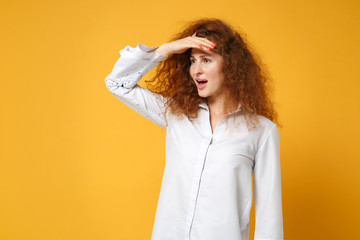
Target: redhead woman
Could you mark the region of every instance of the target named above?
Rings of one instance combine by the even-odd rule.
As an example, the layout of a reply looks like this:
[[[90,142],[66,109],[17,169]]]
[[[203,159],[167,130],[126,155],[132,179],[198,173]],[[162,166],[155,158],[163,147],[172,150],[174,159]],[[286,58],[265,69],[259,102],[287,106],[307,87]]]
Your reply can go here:
[[[106,86],[113,95],[129,107],[157,125],[166,130],[166,160],[151,240],[248,240],[250,211],[254,193],[255,221],[255,240],[283,240],[283,227],[279,136],[277,114],[270,96],[269,80],[260,61],[239,33],[226,23],[218,19],[201,19],[190,23],[170,41],[157,47],[150,47],[140,44],[135,47],[126,46],[122,51],[112,71],[105,79]],[[137,83],[145,74],[156,67],[157,71],[154,77],[146,82],[147,88],[140,87]]]

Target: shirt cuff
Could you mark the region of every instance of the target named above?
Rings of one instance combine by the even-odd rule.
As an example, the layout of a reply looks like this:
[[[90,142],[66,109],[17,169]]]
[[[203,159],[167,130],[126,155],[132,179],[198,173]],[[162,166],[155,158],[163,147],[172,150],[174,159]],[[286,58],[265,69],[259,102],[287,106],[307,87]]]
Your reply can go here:
[[[132,47],[128,46],[123,50],[127,51],[132,52],[133,56],[134,56],[143,60],[153,62],[160,62],[164,59],[168,57],[168,55],[161,55],[155,51],[149,52],[159,47],[149,47],[142,44],[138,44],[135,48],[130,48]]]

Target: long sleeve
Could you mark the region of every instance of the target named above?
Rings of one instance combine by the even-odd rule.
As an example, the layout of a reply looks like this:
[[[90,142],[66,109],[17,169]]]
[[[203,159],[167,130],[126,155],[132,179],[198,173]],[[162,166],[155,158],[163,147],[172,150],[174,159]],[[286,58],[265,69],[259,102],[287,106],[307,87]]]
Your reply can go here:
[[[260,147],[256,155],[254,170],[254,190],[255,212],[255,233],[254,240],[280,240],[284,239],[283,232],[282,200],[281,187],[280,151],[280,146],[279,133],[275,124],[271,129],[264,143]]]
[[[167,57],[159,54],[154,51],[149,52],[157,47],[151,48],[141,44],[138,44],[135,49],[127,45],[124,49],[120,50],[120,57],[115,64],[112,71],[105,79],[105,83],[108,90],[117,98],[129,107],[154,123],[165,129],[166,129],[165,115],[161,113],[164,113],[164,100],[162,95],[154,93],[146,89],[141,87],[137,84],[141,77],[147,73],[153,68],[158,65],[161,61]]]

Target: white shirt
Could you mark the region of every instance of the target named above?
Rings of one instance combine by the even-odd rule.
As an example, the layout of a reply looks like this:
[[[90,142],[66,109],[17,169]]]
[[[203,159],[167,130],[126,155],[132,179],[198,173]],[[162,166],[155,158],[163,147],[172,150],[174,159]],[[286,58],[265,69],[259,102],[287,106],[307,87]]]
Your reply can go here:
[[[160,95],[141,87],[137,83],[143,76],[167,57],[154,52],[148,52],[156,48],[140,44],[135,48],[127,46],[119,52],[121,56],[117,61],[112,71],[105,79],[108,90],[123,103],[143,116],[166,130],[166,160],[158,203],[153,227],[152,240],[249,240],[249,219],[252,202],[252,173],[254,178],[255,224],[255,240],[276,240],[283,239],[283,229],[281,183],[279,134],[275,123],[260,115],[258,128],[249,132],[241,110],[241,105],[234,113],[238,122],[237,126],[232,117],[228,121],[228,129],[223,116],[212,133],[209,117],[209,109],[206,102],[201,103],[198,117],[191,123],[186,116],[181,121],[167,112],[168,127],[166,125],[164,111],[164,98]]]

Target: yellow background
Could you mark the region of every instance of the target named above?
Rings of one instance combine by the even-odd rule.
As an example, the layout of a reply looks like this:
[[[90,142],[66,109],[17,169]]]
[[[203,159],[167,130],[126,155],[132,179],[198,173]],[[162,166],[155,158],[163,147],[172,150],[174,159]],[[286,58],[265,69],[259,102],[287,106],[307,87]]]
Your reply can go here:
[[[165,160],[165,131],[128,108],[107,91],[104,80],[119,57],[119,50],[127,45],[134,46],[140,43],[154,47],[166,41],[187,21],[202,17],[219,17],[243,31],[268,66],[275,83],[275,98],[283,127],[280,131],[284,228],[285,240],[338,239],[359,239],[360,194],[359,101],[360,18],[358,1],[307,0],[297,1],[280,0],[274,1],[198,1],[188,0],[175,2],[160,0],[150,1],[69,1],[7,1],[0,2],[0,69],[0,108],[0,240],[32,240],[75,239],[79,240],[150,239]],[[254,222],[252,208],[250,240],[253,236]],[[149,75],[139,82],[144,87]]]

